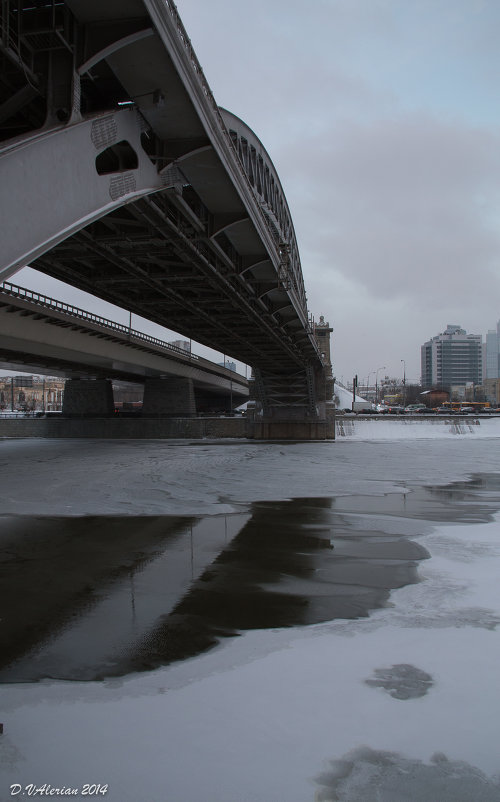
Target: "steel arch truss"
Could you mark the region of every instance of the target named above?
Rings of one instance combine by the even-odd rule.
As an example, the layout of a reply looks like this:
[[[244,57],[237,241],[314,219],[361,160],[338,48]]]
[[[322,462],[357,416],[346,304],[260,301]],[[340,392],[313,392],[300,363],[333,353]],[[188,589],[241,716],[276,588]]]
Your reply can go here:
[[[261,405],[263,416],[287,419],[310,417],[315,418],[318,414],[318,398],[313,367],[309,365],[305,368],[292,374],[266,373],[259,369],[254,369],[254,384],[253,393],[254,399]]]

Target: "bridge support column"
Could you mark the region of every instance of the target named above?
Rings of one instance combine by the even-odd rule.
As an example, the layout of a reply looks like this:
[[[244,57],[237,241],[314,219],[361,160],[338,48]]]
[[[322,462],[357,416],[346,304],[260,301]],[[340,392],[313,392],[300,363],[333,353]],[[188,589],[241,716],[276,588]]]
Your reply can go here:
[[[143,416],[180,417],[194,417],[196,413],[195,397],[192,378],[181,378],[147,378],[145,384],[143,406]]]
[[[335,422],[334,415],[329,409],[325,418],[295,417],[286,418],[281,415],[275,417],[269,416],[255,417],[253,423],[253,438],[264,440],[330,440],[335,439]]]
[[[261,407],[261,415],[256,414],[253,419],[253,436],[257,439],[326,440],[335,439],[335,411],[333,399],[333,379],[330,361],[329,340],[330,326],[321,318],[317,328],[322,335],[321,346],[321,361],[315,365],[309,364],[292,374],[264,372],[254,368],[254,397]]]
[[[111,380],[105,379],[71,379],[66,381],[63,399],[63,416],[88,416],[95,417],[112,416],[114,412],[113,390]]]

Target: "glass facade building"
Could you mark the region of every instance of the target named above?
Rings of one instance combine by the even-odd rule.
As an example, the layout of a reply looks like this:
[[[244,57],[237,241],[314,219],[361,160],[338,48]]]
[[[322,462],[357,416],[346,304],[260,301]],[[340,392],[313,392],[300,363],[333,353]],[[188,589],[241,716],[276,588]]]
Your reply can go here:
[[[489,330],[486,335],[486,355],[485,378],[490,379],[495,379],[500,378],[500,321],[498,321],[496,330]]]

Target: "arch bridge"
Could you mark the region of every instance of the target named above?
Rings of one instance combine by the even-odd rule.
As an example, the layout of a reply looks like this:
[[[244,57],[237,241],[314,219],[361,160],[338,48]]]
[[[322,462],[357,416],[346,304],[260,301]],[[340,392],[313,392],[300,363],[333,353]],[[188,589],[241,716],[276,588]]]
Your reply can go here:
[[[0,45],[0,215],[2,230],[0,280],[6,280],[25,264],[247,363],[253,368],[255,397],[261,403],[267,436],[293,435],[293,420],[312,421],[314,432],[326,433],[332,394],[328,323],[315,326],[308,312],[299,255],[291,217],[275,167],[261,142],[245,123],[216,104],[172,0],[3,0]]]

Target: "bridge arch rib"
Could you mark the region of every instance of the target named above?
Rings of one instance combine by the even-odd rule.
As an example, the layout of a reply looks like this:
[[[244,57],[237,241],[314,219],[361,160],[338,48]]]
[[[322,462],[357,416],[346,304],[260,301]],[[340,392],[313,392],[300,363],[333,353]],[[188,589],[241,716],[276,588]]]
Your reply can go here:
[[[288,290],[295,293],[300,304],[307,314],[307,303],[298,247],[291,216],[283,189],[279,177],[272,161],[262,143],[246,123],[228,110],[220,108],[220,112],[228,130],[237,155],[247,176],[273,236],[280,259],[280,280]]]

